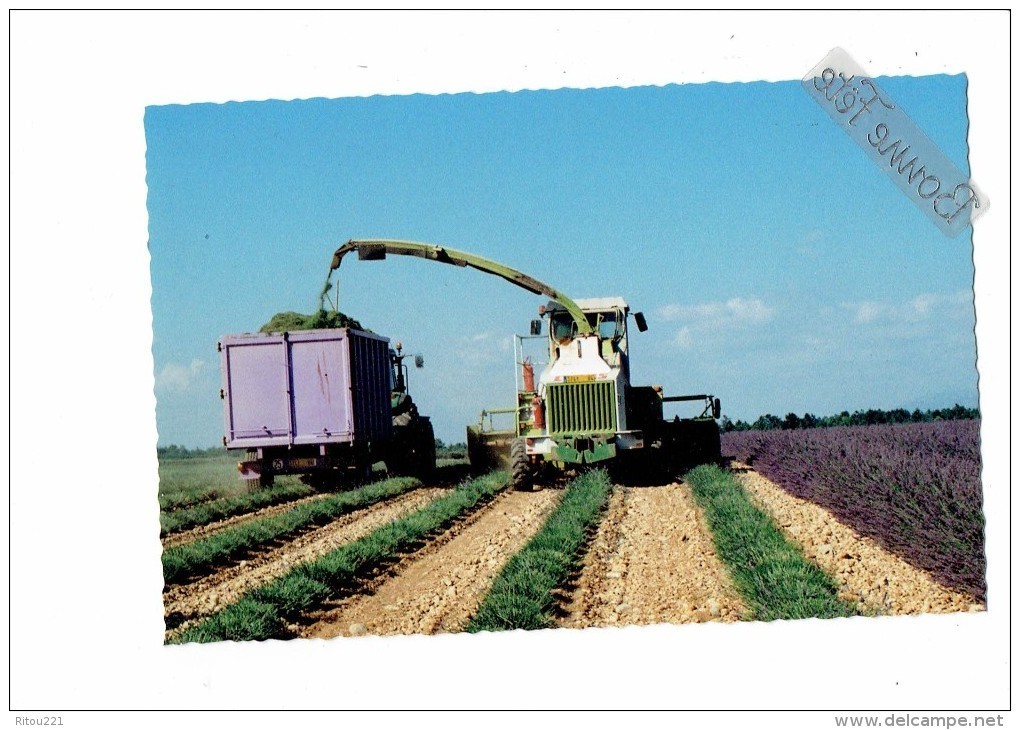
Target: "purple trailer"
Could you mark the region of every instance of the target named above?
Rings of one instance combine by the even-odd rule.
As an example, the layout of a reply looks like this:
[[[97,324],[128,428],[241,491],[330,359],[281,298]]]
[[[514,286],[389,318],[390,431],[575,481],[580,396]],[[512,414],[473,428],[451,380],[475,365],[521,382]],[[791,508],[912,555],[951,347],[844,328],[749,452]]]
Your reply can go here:
[[[248,457],[237,466],[243,477],[255,485],[270,486],[276,474],[302,474],[311,483],[335,481],[350,476],[365,477],[375,461],[406,462],[406,454],[394,452],[394,448],[407,449],[408,435],[395,430],[391,405],[397,381],[404,382],[400,358],[395,357],[386,338],[351,328],[224,336],[220,341],[225,421],[224,445],[229,449],[244,449]],[[431,423],[419,416],[415,435],[426,426],[431,441]]]

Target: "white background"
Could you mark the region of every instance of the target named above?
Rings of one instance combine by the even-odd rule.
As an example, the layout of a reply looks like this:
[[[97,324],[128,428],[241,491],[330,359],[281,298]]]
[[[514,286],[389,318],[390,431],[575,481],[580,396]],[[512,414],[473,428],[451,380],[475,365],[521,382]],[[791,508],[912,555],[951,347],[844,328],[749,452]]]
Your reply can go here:
[[[121,714],[72,712],[87,709],[513,707],[873,710],[877,713],[1001,710],[1009,705],[1009,335],[1008,23],[1007,13],[470,13],[86,13],[17,11],[11,16],[11,705],[17,715],[63,714],[68,727],[129,727],[152,720]],[[978,336],[988,548],[988,613],[930,617],[510,633],[502,635],[278,642],[164,648],[156,470],[143,119],[144,107],[170,103],[520,89],[799,79],[834,46],[841,46],[873,75],[969,74],[971,173],[992,204],[974,228]],[[791,727],[833,727],[832,713],[765,715],[754,721]],[[175,720],[211,727],[230,718],[200,715]],[[239,720],[258,727],[283,720],[264,713]],[[944,244],[967,245],[965,235]],[[861,154],[848,140],[847,155]]]

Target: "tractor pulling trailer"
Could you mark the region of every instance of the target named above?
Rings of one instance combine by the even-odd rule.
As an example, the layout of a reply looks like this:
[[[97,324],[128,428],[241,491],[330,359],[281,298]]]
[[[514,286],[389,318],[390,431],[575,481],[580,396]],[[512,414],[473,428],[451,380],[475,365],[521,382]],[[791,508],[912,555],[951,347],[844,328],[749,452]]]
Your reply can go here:
[[[407,390],[407,370],[399,342],[393,350],[385,337],[351,328],[226,335],[219,341],[225,423],[224,447],[245,452],[246,458],[238,464],[238,471],[251,487],[272,486],[275,475],[296,474],[313,486],[336,486],[368,477],[373,463],[384,460],[389,472],[427,477],[435,468],[435,443],[431,420],[420,415]],[[415,365],[422,367],[421,356],[415,356]]]
[[[500,277],[528,291],[550,297],[550,302],[539,310],[543,319],[531,321],[530,336],[540,338],[544,319],[548,319],[548,361],[536,380],[533,364],[520,354],[523,348],[515,347],[515,362],[521,373],[514,406],[484,411],[478,425],[467,428],[468,455],[474,468],[510,467],[512,486],[527,490],[538,471],[545,466],[559,470],[602,462],[653,480],[670,476],[681,466],[720,461],[720,436],[716,420],[720,414],[720,400],[710,395],[664,396],[661,386],[635,386],[630,383],[629,306],[619,297],[575,300],[524,273],[482,257],[436,245],[394,240],[352,240],[334,252],[330,276],[349,252],[357,251],[361,260],[381,260],[389,254],[413,256],[452,265],[474,268]],[[691,418],[664,419],[664,404],[684,401],[702,402],[701,414]],[[513,428],[501,430],[486,427],[494,413],[512,413]],[[642,314],[632,315],[639,332],[648,329]]]

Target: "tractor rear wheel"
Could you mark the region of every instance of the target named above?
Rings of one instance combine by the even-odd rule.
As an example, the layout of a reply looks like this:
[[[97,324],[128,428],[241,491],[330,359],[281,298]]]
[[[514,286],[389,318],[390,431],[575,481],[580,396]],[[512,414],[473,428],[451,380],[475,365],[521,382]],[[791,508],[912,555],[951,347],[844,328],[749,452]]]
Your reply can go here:
[[[521,491],[530,491],[532,487],[532,477],[530,460],[527,454],[525,443],[523,439],[517,438],[512,441],[510,451],[511,470],[510,485],[513,489]]]
[[[415,476],[424,481],[428,480],[436,470],[436,448],[433,428],[429,419],[421,419],[419,427],[419,433],[417,437],[417,445],[415,449]]]

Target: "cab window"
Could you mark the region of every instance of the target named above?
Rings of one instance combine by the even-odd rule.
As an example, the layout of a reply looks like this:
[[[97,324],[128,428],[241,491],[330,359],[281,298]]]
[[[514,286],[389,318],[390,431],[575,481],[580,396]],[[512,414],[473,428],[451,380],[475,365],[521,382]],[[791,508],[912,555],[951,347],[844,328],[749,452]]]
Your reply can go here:
[[[619,334],[617,326],[616,312],[608,312],[601,315],[601,321],[598,328],[599,336],[604,339],[613,339],[617,338]]]
[[[592,313],[587,315],[589,323],[602,340],[616,340],[620,335],[617,323],[617,314],[614,310],[608,312]]]
[[[550,332],[552,339],[561,344],[571,339],[573,335],[573,319],[569,313],[565,312],[558,312],[551,317]]]

